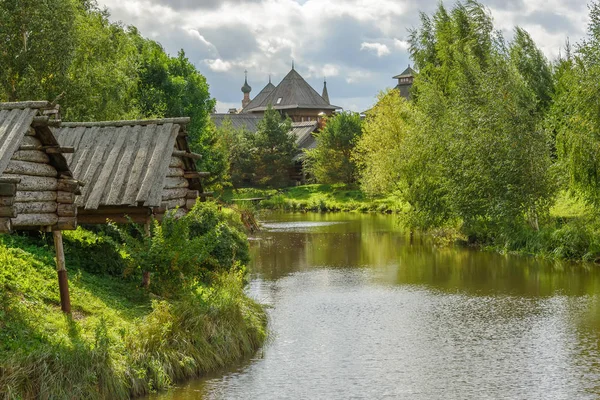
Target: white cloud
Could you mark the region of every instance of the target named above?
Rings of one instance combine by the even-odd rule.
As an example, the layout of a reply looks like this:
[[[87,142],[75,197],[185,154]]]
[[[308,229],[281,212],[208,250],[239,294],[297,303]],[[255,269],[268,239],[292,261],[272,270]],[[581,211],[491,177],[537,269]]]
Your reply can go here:
[[[225,72],[229,71],[233,67],[232,63],[228,61],[224,61],[221,59],[205,59],[204,62],[212,71],[219,72]]]
[[[374,50],[376,53],[378,57],[383,57],[381,56],[389,55],[391,52],[387,45],[380,43],[374,42],[368,43],[370,42],[362,42],[361,45],[360,50]]]
[[[409,49],[410,45],[407,41],[394,38],[394,46],[398,49],[403,50],[405,51]]]
[[[186,33],[192,37],[193,37],[197,39],[208,47],[213,48],[214,48],[214,45],[205,39],[205,37],[200,34],[198,30],[194,29],[185,29]]]

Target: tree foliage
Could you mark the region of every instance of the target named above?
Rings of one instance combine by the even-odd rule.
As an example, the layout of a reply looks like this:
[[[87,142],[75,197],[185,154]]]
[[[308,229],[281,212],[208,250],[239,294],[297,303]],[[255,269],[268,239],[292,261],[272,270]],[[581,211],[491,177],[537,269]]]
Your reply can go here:
[[[590,6],[590,19],[587,38],[576,48],[574,53],[567,52],[567,58],[559,61],[557,72],[557,93],[548,120],[548,127],[551,133],[556,134],[556,147],[560,165],[568,180],[569,187],[580,194],[593,205],[600,205],[600,115],[598,111],[600,102],[600,48],[600,3],[596,2]]]
[[[293,159],[297,153],[297,149],[294,135],[291,131],[291,122],[289,118],[283,120],[278,111],[269,106],[265,112],[263,118],[258,124],[257,132],[252,137],[252,144],[254,171],[254,181],[260,185],[274,187],[279,187],[284,186],[289,183],[290,170],[293,166]]]
[[[350,184],[355,182],[357,173],[355,161],[350,157],[356,142],[360,137],[361,133],[361,122],[359,113],[346,112],[342,112],[328,119],[324,127],[316,135],[316,148],[305,151],[305,168],[314,178],[318,183],[343,183]]]
[[[413,225],[428,228],[461,221],[464,231],[505,233],[527,222],[536,229],[539,217],[547,211],[552,191],[552,184],[549,175],[550,160],[546,137],[540,127],[551,86],[547,83],[549,67],[546,61],[525,32],[517,28],[515,40],[509,44],[494,30],[489,10],[475,1],[458,2],[450,12],[441,4],[433,16],[421,15],[421,26],[410,33],[410,51],[419,72],[413,88],[416,101],[411,105],[389,94],[383,97],[367,119],[364,135],[359,146],[363,188],[373,191],[397,189],[412,208],[411,219]]]

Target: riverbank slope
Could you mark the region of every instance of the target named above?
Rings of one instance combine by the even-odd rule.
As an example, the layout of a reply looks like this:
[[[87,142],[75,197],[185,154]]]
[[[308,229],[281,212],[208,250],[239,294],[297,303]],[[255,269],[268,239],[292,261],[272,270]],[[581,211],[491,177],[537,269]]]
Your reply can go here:
[[[100,236],[80,229],[65,233],[65,238],[73,314],[67,317],[60,310],[59,294],[52,248],[47,238],[0,235],[0,391],[5,399],[60,399],[64,398],[125,399],[168,387],[174,382],[220,368],[252,353],[264,342],[266,335],[266,316],[263,307],[245,295],[241,272],[222,272],[214,276],[211,284],[199,287],[192,293],[173,299],[156,297],[139,286],[139,279],[111,273],[118,261],[120,251]]]

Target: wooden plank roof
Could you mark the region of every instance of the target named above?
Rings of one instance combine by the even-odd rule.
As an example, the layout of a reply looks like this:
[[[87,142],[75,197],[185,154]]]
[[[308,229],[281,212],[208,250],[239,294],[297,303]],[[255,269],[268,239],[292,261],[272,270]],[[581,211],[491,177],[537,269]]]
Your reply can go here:
[[[58,149],[59,145],[48,124],[59,124],[60,120],[51,121],[47,113],[58,114],[58,107],[47,101],[31,101],[27,102],[16,102],[0,103],[0,174],[4,173],[14,153],[21,147],[21,143],[31,127],[35,126],[37,137],[46,148],[54,147]],[[54,152],[48,155],[50,159],[50,164],[55,167],[60,175],[72,177],[65,158],[60,152]]]
[[[87,183],[76,201],[78,206],[91,211],[101,206],[130,206],[159,207],[161,203],[161,196],[174,148],[190,153],[185,136],[185,127],[190,118],[176,119],[97,122],[93,123],[64,123],[56,132],[59,142],[64,146],[73,146],[76,152],[68,156],[67,160],[75,176]],[[191,160],[185,159],[185,171],[196,171],[195,163]],[[190,179],[190,189],[200,188],[199,179]]]

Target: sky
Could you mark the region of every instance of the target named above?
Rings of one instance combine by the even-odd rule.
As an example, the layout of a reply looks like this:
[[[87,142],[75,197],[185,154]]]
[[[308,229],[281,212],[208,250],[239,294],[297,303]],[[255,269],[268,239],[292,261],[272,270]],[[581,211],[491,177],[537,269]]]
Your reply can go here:
[[[143,35],[161,43],[168,53],[174,55],[181,49],[207,79],[212,97],[217,98],[217,112],[225,112],[230,108],[241,108],[244,71],[248,70],[248,82],[252,88],[251,99],[268,83],[269,75],[276,86],[289,71],[293,60],[297,71],[321,94],[325,78],[331,103],[346,110],[362,111],[372,107],[379,92],[396,84],[392,77],[400,73],[411,63],[407,47],[408,30],[419,26],[419,11],[432,15],[440,0],[114,0],[98,0],[99,6],[108,8],[112,20],[136,26]],[[482,0],[491,12],[495,26],[510,41],[515,26],[525,28],[550,60],[556,58],[567,39],[574,45],[585,36],[588,20],[588,2],[583,0]],[[443,1],[446,7],[451,8],[455,1]]]

